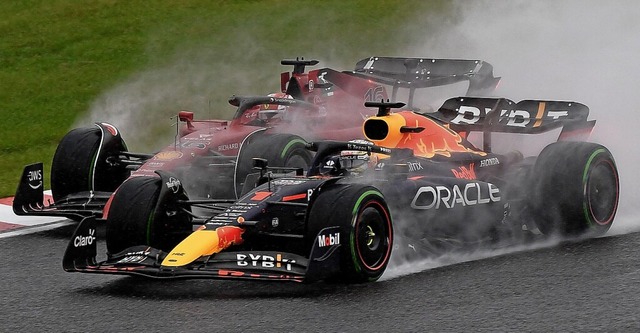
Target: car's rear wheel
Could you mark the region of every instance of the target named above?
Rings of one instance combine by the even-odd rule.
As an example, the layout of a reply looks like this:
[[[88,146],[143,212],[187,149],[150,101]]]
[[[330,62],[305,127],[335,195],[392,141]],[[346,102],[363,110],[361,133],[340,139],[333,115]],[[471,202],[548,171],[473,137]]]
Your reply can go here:
[[[595,236],[603,234],[610,228],[616,213],[619,197],[619,178],[617,168],[612,155],[608,149],[599,144],[584,142],[557,142],[546,147],[539,156],[533,169],[531,180],[534,192],[532,213],[541,232],[547,235],[552,234],[560,234],[566,236],[578,236],[582,235]]]
[[[360,184],[349,184],[345,185],[339,185],[326,189],[315,198],[309,214],[307,235],[311,244],[316,241],[316,237],[319,231],[326,227],[337,225],[341,227],[340,247],[341,251],[340,265],[341,273],[337,278],[345,282],[352,283],[372,282],[378,280],[384,272],[389,262],[393,243],[393,230],[391,216],[384,197],[376,188]]]
[[[105,157],[126,150],[126,146],[122,140],[113,145],[100,147],[102,136],[100,128],[96,127],[74,129],[65,135],[58,145],[52,162],[51,177],[52,196],[56,201],[72,193],[87,191],[114,191],[131,173],[123,167],[112,166],[107,163],[105,158],[99,160],[99,156]],[[112,150],[100,152],[101,148]]]
[[[163,182],[160,177],[137,176],[126,180],[118,189],[114,196],[108,209],[106,223],[106,241],[108,253],[115,254],[131,246],[146,245],[165,251],[169,251],[183,239],[192,232],[191,216],[178,204],[178,200],[188,200],[183,191],[176,194],[171,191],[162,191]]]
[[[253,163],[252,158],[262,158],[267,160],[270,167],[285,167],[302,168],[305,172],[309,167],[312,160],[312,155],[310,151],[305,148],[307,142],[297,135],[285,134],[264,134],[260,133],[248,138],[239,152],[235,174],[236,194],[238,197],[251,188],[251,186],[245,186],[246,176],[252,172]]]

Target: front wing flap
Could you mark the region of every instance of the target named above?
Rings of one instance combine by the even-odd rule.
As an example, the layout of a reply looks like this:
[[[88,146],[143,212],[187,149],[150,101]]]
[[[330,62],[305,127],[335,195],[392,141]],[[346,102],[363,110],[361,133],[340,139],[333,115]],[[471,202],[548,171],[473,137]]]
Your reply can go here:
[[[228,279],[305,282],[317,280],[336,272],[339,268],[339,244],[329,247],[321,248],[314,244],[310,259],[296,254],[276,251],[230,251],[202,257],[188,265],[177,267],[168,267],[160,265],[168,253],[148,246],[139,246],[131,247],[117,254],[111,255],[104,261],[97,262],[96,218],[88,217],[81,221],[66,249],[63,260],[64,271],[73,272],[108,274],[134,275],[160,279]],[[324,229],[321,233],[336,232],[338,227]]]
[[[71,194],[56,202],[45,202],[44,189],[44,178],[43,163],[40,162],[25,166],[12,205],[13,210],[16,215],[45,216],[60,216],[79,221],[87,216],[101,216],[104,206],[109,198],[111,192],[98,192],[88,191]]]

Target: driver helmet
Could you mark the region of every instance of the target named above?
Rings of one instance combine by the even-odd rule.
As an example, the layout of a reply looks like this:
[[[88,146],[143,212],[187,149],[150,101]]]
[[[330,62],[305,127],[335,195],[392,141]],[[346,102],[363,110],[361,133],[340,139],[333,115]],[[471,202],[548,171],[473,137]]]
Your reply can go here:
[[[263,104],[259,106],[258,118],[262,120],[270,120],[275,118],[278,119],[285,119],[287,114],[288,107],[286,105],[270,104]],[[291,95],[284,93],[278,92],[280,93],[274,93],[267,95],[270,97],[289,99],[294,99]]]
[[[341,152],[339,157],[340,165],[343,169],[347,170],[352,173],[361,173],[376,165],[378,161],[377,154],[363,151],[353,150],[346,150]],[[368,145],[373,145],[373,143],[369,141],[365,140],[352,140],[348,142],[350,142]]]

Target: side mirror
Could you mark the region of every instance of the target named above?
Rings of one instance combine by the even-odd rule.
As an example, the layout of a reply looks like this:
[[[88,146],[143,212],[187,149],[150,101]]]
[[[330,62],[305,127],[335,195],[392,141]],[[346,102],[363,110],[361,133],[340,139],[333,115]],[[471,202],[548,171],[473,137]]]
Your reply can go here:
[[[266,170],[268,166],[268,162],[266,159],[260,158],[253,158],[252,161],[253,165],[253,169],[264,171]]]
[[[179,121],[188,123],[187,124],[187,128],[189,129],[193,129],[194,127],[191,122],[193,121],[194,117],[194,113],[189,111],[179,111],[178,116]]]

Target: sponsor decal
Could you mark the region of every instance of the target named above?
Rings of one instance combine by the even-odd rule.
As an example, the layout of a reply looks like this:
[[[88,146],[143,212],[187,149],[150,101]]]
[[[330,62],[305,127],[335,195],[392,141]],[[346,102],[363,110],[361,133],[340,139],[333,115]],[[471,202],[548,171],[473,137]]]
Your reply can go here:
[[[277,179],[272,181],[272,184],[276,186],[284,186],[297,185],[305,183],[308,180],[298,179]]]
[[[361,152],[361,155],[341,155],[340,159],[341,158],[343,160],[368,160],[369,158],[370,157],[366,154],[362,154]]]
[[[181,182],[177,179],[174,177],[169,177],[168,182],[166,182],[167,188],[173,192],[174,194],[179,192],[181,186]]]
[[[164,151],[159,153],[154,156],[154,159],[158,160],[162,160],[166,161],[178,159],[182,157],[184,153],[177,151]]]
[[[160,168],[164,166],[164,162],[149,162],[145,165],[151,168]]]
[[[456,124],[473,124],[477,123],[480,119],[481,111],[479,108],[468,106],[460,106],[458,110],[458,114],[455,118],[451,120],[451,123]],[[486,108],[484,113],[489,113],[491,110],[491,108]]]
[[[476,182],[466,184],[463,189],[457,185],[450,187],[440,185],[438,186],[424,186],[418,189],[411,203],[411,208],[424,210],[433,209],[439,209],[442,207],[449,209],[458,206],[469,206],[501,201],[500,191],[496,186],[490,183],[484,186]]]
[[[255,254],[245,254],[237,253],[236,256],[236,265],[242,267],[250,267],[273,268],[283,268],[289,271],[292,269],[292,264],[296,264],[296,260],[284,258],[282,254],[278,253],[275,257],[269,255]]]
[[[456,178],[472,180],[477,178],[475,172],[475,163],[471,163],[468,167],[466,166],[462,166],[457,169],[451,169],[452,172]]]
[[[254,203],[250,203],[238,202],[228,208],[232,211],[245,212],[252,208],[257,206],[258,205]]]
[[[531,122],[530,113],[524,110],[501,110],[501,115],[500,120],[507,118],[508,120],[506,125],[514,127],[525,127]]]
[[[244,113],[243,117],[246,119],[252,119],[256,118],[259,112],[257,111],[248,111]],[[268,108],[268,104],[266,104],[261,107],[263,107]]]
[[[219,214],[212,218],[208,223],[212,225],[222,225],[220,226],[228,225],[229,221],[235,221],[239,223],[244,223],[245,218],[241,215],[258,205],[254,203],[236,203],[225,210],[225,212]],[[239,218],[242,218],[243,222],[240,222]]]
[[[135,252],[130,252],[125,254],[124,258],[118,261],[117,263],[119,264],[136,263],[140,263],[146,259],[150,253],[151,252],[145,251],[137,251]]]
[[[340,234],[341,233],[337,232],[332,234],[326,235],[322,235],[322,234],[318,236],[318,245],[320,248],[330,246],[336,245],[340,244]]]
[[[280,274],[280,275],[270,273],[270,274],[247,273],[240,271],[236,271],[224,269],[220,269],[217,273],[219,277],[243,277],[262,278],[266,278],[274,280],[287,280],[299,282],[303,282],[302,277],[294,275],[284,275]]]
[[[330,172],[336,170],[337,165],[338,165],[335,159],[333,158],[331,158],[327,160],[321,165],[322,172]]]
[[[235,150],[239,149],[240,145],[240,143],[236,143],[223,144],[218,146],[217,150],[220,151]]]
[[[484,167],[496,165],[499,165],[500,163],[499,159],[495,157],[487,159],[485,159],[480,161],[480,167]]]
[[[40,188],[43,184],[42,179],[42,170],[37,169],[39,170],[30,170],[27,175],[28,183],[28,184],[33,190]]]
[[[180,144],[180,146],[183,148],[189,148],[202,149],[206,149],[208,143],[210,142],[187,141],[185,141]]]
[[[210,144],[210,142],[212,139],[211,135],[203,134],[202,134],[198,136],[200,137],[191,137],[193,136],[182,137],[181,140],[186,141],[193,141],[202,142],[206,144]]]
[[[76,236],[74,239],[74,247],[81,247],[88,246],[92,245],[96,238],[94,235],[95,235],[95,229],[89,229],[89,235],[85,236],[81,235]]]
[[[154,173],[156,169],[153,169],[141,168],[136,170],[136,174],[132,175],[133,176],[142,176],[141,173],[154,174]]]
[[[534,114],[527,110],[509,109],[504,109],[500,110],[499,123],[513,127],[538,127],[542,124],[543,120],[550,118],[554,120],[558,120],[568,116],[568,110],[547,110],[545,114],[546,106],[546,102],[540,102],[537,113]],[[484,112],[479,108],[472,106],[466,106],[462,105],[457,109],[458,113],[455,118],[451,120],[451,123],[458,124],[475,124],[479,122],[482,114],[486,115],[492,112],[492,108],[484,108]],[[534,119],[536,121],[531,124]]]
[[[423,170],[423,168],[420,162],[407,162],[408,168],[409,166],[409,171],[412,172],[416,171]],[[379,168],[382,169],[382,168],[383,167]]]
[[[569,116],[568,115],[568,111],[548,111],[547,114],[547,116],[552,118],[555,120],[557,120],[563,117]]]

